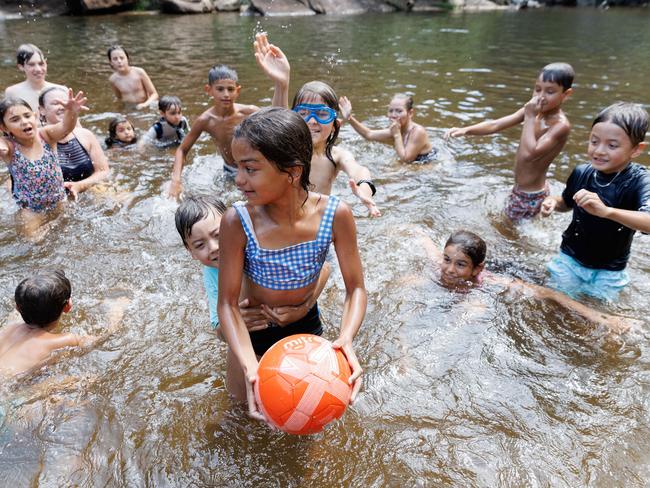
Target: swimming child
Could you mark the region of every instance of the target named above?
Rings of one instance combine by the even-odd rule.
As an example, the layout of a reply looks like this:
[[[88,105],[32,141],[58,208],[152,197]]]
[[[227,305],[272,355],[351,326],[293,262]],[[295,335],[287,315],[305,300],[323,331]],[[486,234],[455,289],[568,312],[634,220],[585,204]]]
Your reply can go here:
[[[613,332],[622,332],[628,329],[633,321],[628,321],[623,317],[602,313],[570,298],[564,294],[549,288],[522,281],[518,279],[492,273],[485,270],[485,261],[487,249],[485,241],[474,233],[464,230],[453,232],[446,242],[442,253],[427,235],[420,233],[422,244],[428,255],[440,272],[440,284],[452,290],[463,291],[484,284],[494,284],[506,286],[509,291],[517,293],[528,293],[539,299],[552,301],[565,308],[574,312],[593,323],[605,325]]]
[[[340,127],[340,123],[337,117],[339,110],[339,102],[333,89],[325,83],[318,81],[312,81],[302,86],[293,99],[292,110],[300,115],[305,121],[310,130],[313,146],[313,154],[311,162],[310,181],[314,186],[314,191],[327,195],[331,193],[333,183],[340,170],[349,176],[348,184],[353,192],[368,209],[371,216],[375,217],[381,215],[373,199],[376,189],[369,170],[365,167],[357,163],[351,152],[334,145],[337,139]]]
[[[149,129],[141,141],[154,144],[159,147],[164,148],[179,145],[182,141],[188,132],[189,128],[187,120],[182,114],[182,108],[180,99],[175,96],[162,96],[158,102],[158,106],[161,116],[159,120]]]
[[[216,330],[220,338],[224,340],[223,336],[218,328],[217,304],[219,267],[219,231],[222,217],[226,210],[225,205],[219,200],[210,196],[189,196],[182,201],[175,213],[175,224],[185,247],[193,258],[203,264],[204,287],[206,291],[212,328]],[[247,298],[240,302],[240,312],[249,331],[254,331],[268,328],[270,321],[279,326],[283,326],[302,318],[315,304],[326,283],[330,273],[330,267],[326,264],[321,273],[317,287],[312,296],[297,306],[271,307],[261,306],[249,307]]]
[[[312,155],[311,134],[303,119],[296,113],[285,109],[273,107],[263,109],[244,120],[233,134],[232,153],[238,168],[235,182],[247,201],[237,203],[223,215],[220,231],[220,271],[218,313],[223,332],[229,345],[227,383],[229,392],[240,400],[248,400],[249,416],[264,421],[253,394],[253,385],[257,379],[258,358],[279,339],[297,333],[322,334],[322,329],[317,304],[300,320],[282,327],[274,327],[249,333],[239,311],[240,298],[248,299],[251,306],[262,304],[270,307],[301,304],[313,293],[330,245],[334,243],[346,291],[339,336],[333,345],[343,351],[351,367],[352,401],[356,398],[361,385],[361,368],[351,345],[365,315],[367,299],[360,257],[357,245],[355,221],[350,208],[335,197],[309,192],[309,178]]]
[[[504,213],[514,224],[524,219],[532,218],[540,212],[542,202],[550,193],[546,175],[547,169],[562,150],[568,139],[570,131],[570,124],[561,107],[572,92],[574,69],[568,63],[551,63],[542,69],[535,82],[533,96],[524,106],[512,114],[495,120],[486,121],[463,128],[451,128],[445,135],[445,139],[467,135],[486,135],[496,133],[519,124],[523,122],[521,137],[515,160],[515,184],[510,194]]]
[[[37,116],[25,100],[7,98],[0,102],[0,129],[9,135],[0,138],[0,158],[7,163],[12,183],[12,194],[20,208],[19,217],[24,220],[26,234],[31,235],[39,227],[43,220],[42,213],[56,208],[65,197],[63,178],[56,152],[56,143],[65,137],[75,128],[79,112],[88,108],[84,106],[86,99],[81,91],[76,96],[69,88],[67,101],[59,101],[64,110],[63,118],[60,122],[44,126],[39,128]]]
[[[45,89],[50,87],[57,86],[67,90],[65,87],[46,81],[45,79],[47,72],[47,61],[43,53],[38,47],[32,44],[23,44],[19,46],[16,55],[18,69],[24,73],[26,79],[22,82],[10,86],[5,89],[5,98],[16,98],[24,100],[29,104],[33,111],[38,111],[38,98],[40,93]]]
[[[650,234],[650,174],[645,167],[630,161],[642,153],[646,146],[644,140],[649,124],[649,114],[638,104],[620,102],[609,106],[598,114],[593,123],[587,150],[590,162],[576,167],[569,177],[565,188],[561,196],[550,196],[542,203],[542,216],[549,216],[555,211],[563,212],[573,209],[572,221],[563,234],[560,252],[548,265],[551,278],[550,285],[570,295],[582,294],[613,301],[622,288],[630,282],[625,268],[629,259],[631,244],[636,231]]]
[[[75,199],[82,192],[109,176],[109,167],[107,159],[95,135],[90,131],[77,125],[72,132],[57,142],[57,151],[59,163],[61,167],[65,187]],[[65,112],[60,100],[67,93],[63,87],[53,86],[42,91],[39,97],[39,109],[42,120],[45,124],[55,124],[62,121]]]
[[[388,117],[391,122],[390,127],[386,129],[372,130],[356,119],[352,114],[352,105],[347,97],[341,97],[339,102],[343,119],[349,122],[355,131],[367,140],[380,142],[393,145],[400,160],[406,163],[427,163],[432,161],[437,153],[433,149],[425,128],[413,121],[414,109],[412,96],[404,94],[396,94],[392,99],[388,108]]]
[[[128,53],[121,45],[114,45],[108,48],[107,54],[111,68],[115,71],[109,78],[110,84],[117,99],[126,103],[135,104],[137,109],[140,110],[148,107],[158,99],[158,94],[150,78],[147,74],[144,69],[138,67],[130,66],[130,58]]]
[[[20,282],[15,291],[15,299],[16,307],[24,322],[12,323],[0,328],[0,377],[5,379],[29,372],[43,365],[55,351],[68,347],[87,346],[96,345],[102,337],[53,332],[58,328],[61,315],[70,311],[72,307],[70,282],[63,271],[42,271]],[[115,302],[109,315],[107,334],[114,332],[122,317],[127,300],[123,299]]]
[[[260,109],[256,106],[236,103],[241,90],[236,71],[224,65],[216,65],[211,68],[208,74],[208,82],[205,86],[205,92],[213,99],[213,106],[201,114],[194,122],[190,131],[176,151],[169,191],[169,197],[178,198],[182,191],[181,174],[188,152],[202,133],[207,132],[212,138],[218,152],[224,160],[223,168],[226,174],[234,177],[237,171],[231,151],[231,145],[234,128],[247,117]],[[279,48],[269,44],[265,33],[257,34],[255,44],[265,44],[265,55],[256,54],[256,62],[274,83],[275,88],[272,105],[286,107],[289,78],[289,64],[285,56]]]
[[[112,118],[108,125],[109,136],[105,139],[105,143],[108,149],[114,146],[124,147],[135,144],[138,139],[135,129],[129,120],[124,115]]]

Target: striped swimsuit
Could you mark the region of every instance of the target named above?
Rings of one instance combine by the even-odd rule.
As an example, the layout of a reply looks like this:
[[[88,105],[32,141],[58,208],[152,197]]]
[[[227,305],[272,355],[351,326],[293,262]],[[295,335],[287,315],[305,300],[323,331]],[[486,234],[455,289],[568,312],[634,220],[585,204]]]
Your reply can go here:
[[[279,249],[266,249],[259,246],[251,219],[244,202],[238,202],[234,205],[242,224],[247,240],[244,263],[244,273],[255,283],[263,287],[276,290],[291,290],[303,288],[315,281],[318,277],[326,257],[332,238],[332,227],[335,212],[339,201],[337,197],[329,196],[326,208],[322,217],[317,235],[315,240],[301,243]]]
[[[9,169],[12,182],[12,194],[18,205],[23,208],[27,208],[33,211],[39,212],[53,209],[57,204],[65,198],[62,173],[56,154],[46,142],[41,139],[43,150],[41,159],[30,160],[21,153],[17,144],[14,144],[14,154]]]
[[[57,151],[63,175],[64,181],[79,181],[87,178],[93,174],[94,170],[93,164],[87,151],[75,136],[70,141],[57,143]]]

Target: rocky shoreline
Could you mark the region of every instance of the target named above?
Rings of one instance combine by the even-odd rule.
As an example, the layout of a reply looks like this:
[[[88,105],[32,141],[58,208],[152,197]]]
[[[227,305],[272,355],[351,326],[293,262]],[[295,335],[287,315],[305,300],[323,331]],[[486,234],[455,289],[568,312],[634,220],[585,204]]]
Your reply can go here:
[[[611,6],[648,6],[647,0],[467,0],[148,0],[35,0],[28,2],[21,0],[0,0],[0,19],[40,16],[71,15],[87,15],[113,13],[148,13],[191,14],[229,12],[239,12],[243,14],[270,16],[287,16],[325,14],[345,15],[369,12],[429,12],[455,10],[492,10],[510,8],[538,7],[544,5],[585,6],[597,6],[603,8]]]

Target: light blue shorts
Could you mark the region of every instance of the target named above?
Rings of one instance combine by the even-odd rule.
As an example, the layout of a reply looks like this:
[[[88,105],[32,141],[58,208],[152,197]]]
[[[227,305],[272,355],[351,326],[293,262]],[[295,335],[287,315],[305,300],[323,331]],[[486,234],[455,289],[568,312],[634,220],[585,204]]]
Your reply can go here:
[[[629,282],[629,276],[625,270],[615,271],[585,267],[572,257],[561,252],[547,264],[547,268],[550,274],[549,286],[575,298],[579,295],[588,295],[603,300],[612,301],[616,299],[619,293]]]

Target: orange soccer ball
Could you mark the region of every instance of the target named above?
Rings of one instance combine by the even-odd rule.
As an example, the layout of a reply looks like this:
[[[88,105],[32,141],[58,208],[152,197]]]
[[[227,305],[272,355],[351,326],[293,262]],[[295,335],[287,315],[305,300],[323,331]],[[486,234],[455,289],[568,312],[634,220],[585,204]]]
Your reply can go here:
[[[297,334],[285,338],[274,344],[261,358],[258,370],[258,379],[255,385],[255,392],[258,404],[268,420],[279,429],[292,434],[311,434],[321,431],[325,425],[341,416],[349,403],[352,388],[348,383],[351,372],[348,362],[342,352],[334,349],[329,341],[316,335],[306,334]]]

